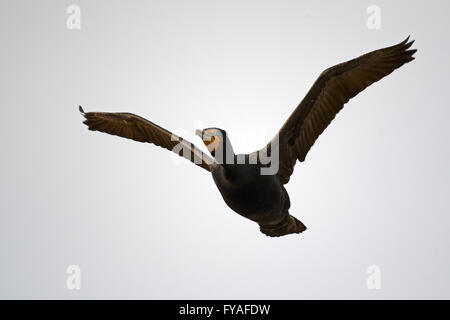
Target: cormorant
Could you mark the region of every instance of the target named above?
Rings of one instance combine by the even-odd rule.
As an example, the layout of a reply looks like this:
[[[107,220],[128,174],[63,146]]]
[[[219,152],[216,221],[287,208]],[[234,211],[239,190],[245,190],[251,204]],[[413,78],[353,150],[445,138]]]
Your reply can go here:
[[[79,110],[85,118],[84,122],[90,130],[103,132],[142,142],[148,142],[175,152],[210,172],[226,204],[237,213],[259,224],[261,233],[274,237],[303,232],[306,228],[304,224],[289,213],[290,199],[284,186],[288,182],[298,159],[301,163],[316,140],[347,102],[368,86],[386,76],[404,64],[414,59],[413,54],[417,51],[409,49],[414,41],[409,42],[409,37],[399,44],[370,52],[352,60],[331,67],[322,72],[309,91],[270,143],[261,150],[248,154],[235,154],[226,131],[219,128],[208,128],[196,131],[214,158],[209,157],[191,143],[175,135],[152,122],[131,113],[84,112],[80,105]]]

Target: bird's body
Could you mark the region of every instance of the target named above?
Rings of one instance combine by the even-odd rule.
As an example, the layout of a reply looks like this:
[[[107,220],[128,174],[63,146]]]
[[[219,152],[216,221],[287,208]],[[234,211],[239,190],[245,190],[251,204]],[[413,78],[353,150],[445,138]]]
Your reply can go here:
[[[214,181],[226,204],[238,214],[259,224],[260,231],[269,236],[282,236],[287,234],[303,232],[306,228],[301,222],[289,213],[290,199],[284,185],[288,183],[297,161],[302,162],[316,140],[347,102],[368,86],[379,80],[404,64],[414,59],[413,55],[417,50],[408,50],[413,42],[406,40],[396,45],[373,51],[354,59],[337,65],[322,72],[308,93],[272,140],[265,148],[253,153],[236,155],[233,149],[228,135],[225,130],[217,128],[209,128],[197,131],[214,159],[205,154],[192,144],[150,121],[130,113],[84,112],[80,105],[80,111],[86,119],[84,123],[91,129],[143,142],[149,142],[172,151],[186,158],[211,173]]]
[[[286,190],[276,175],[261,175],[261,164],[231,164],[224,166],[216,166],[211,172],[215,183],[225,202],[230,208],[242,216],[258,223],[262,232],[267,234],[270,228],[280,229],[280,227],[286,229],[285,225],[279,224],[289,217],[290,199]],[[279,233],[283,233],[283,230],[278,230]],[[305,226],[301,225],[300,230]]]

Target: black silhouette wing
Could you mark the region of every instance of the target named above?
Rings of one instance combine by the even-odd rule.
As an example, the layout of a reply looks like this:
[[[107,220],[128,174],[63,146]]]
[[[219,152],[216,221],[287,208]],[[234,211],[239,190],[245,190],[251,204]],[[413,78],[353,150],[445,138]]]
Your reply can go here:
[[[286,184],[289,180],[297,160],[303,161],[316,140],[331,122],[346,103],[360,92],[373,83],[388,75],[404,64],[414,59],[413,55],[417,50],[408,50],[414,41],[408,42],[409,37],[402,42],[396,45],[371,52],[354,59],[329,68],[322,72],[309,91],[271,142],[262,150],[267,152],[269,146],[278,143],[279,147],[279,168],[278,175],[282,183]]]
[[[174,152],[208,171],[211,171],[211,166],[215,164],[214,160],[199,149],[195,145],[188,141],[155,124],[154,123],[139,116],[129,113],[85,112],[80,105],[79,109],[85,119],[83,123],[87,125],[89,130],[102,132],[130,139],[141,142],[146,142],[151,143]]]

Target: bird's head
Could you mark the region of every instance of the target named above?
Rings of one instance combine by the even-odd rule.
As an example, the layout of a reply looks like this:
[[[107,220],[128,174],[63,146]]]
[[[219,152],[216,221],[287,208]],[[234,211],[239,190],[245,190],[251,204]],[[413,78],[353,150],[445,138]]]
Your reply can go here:
[[[232,147],[225,130],[218,128],[207,128],[202,130],[197,129],[195,134],[200,137],[210,153],[219,163],[223,163],[223,159],[228,159],[227,156],[234,156],[234,153]]]

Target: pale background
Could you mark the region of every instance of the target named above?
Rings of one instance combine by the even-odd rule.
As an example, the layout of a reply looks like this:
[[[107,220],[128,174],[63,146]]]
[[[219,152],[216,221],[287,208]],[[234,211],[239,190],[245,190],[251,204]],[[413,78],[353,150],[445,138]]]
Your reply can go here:
[[[213,0],[195,1],[0,1],[0,104],[1,157],[0,162],[0,298],[75,298],[224,299],[383,298],[450,298],[449,106],[448,101],[449,1],[217,1]],[[308,226],[306,233],[274,239],[260,233],[257,225],[235,214],[225,205],[209,174],[188,162],[173,161],[171,153],[156,147],[86,130],[77,108],[80,103],[88,111],[126,111],[139,114],[202,146],[193,130],[216,125],[227,130],[237,152],[254,152],[271,139],[323,69],[369,51],[399,42],[410,34],[416,41],[416,60],[364,91],[348,104],[313,147],[305,162],[298,165],[287,188],[291,197],[291,212]],[[79,264],[82,274],[81,290],[66,289],[66,267]],[[381,30],[368,30],[366,7],[374,4],[381,8]],[[81,30],[69,30],[66,25],[68,5],[81,7]],[[366,285],[368,265],[381,267],[381,290],[369,290]]]

